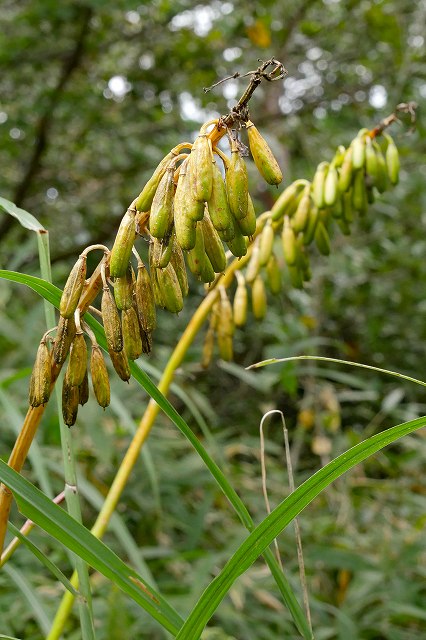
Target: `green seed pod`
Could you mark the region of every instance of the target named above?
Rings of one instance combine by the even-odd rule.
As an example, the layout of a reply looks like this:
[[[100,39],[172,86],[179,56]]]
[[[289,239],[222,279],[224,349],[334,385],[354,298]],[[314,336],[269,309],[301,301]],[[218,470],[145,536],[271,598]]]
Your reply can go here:
[[[263,279],[259,274],[254,281],[252,287],[252,309],[254,317],[258,320],[261,320],[265,317],[267,309],[267,302],[266,291]]]
[[[344,159],[346,151],[345,147],[343,145],[339,145],[337,149],[333,160],[333,164],[336,168],[340,168],[342,166]]]
[[[351,232],[350,226],[348,222],[344,217],[341,217],[336,219],[336,221],[341,231],[345,236],[349,236]]]
[[[232,360],[233,356],[233,342],[232,338],[234,333],[234,329],[233,312],[231,304],[226,294],[225,289],[222,289],[219,303],[217,325],[217,337],[220,356],[223,360],[228,361]]]
[[[201,203],[209,200],[211,196],[213,181],[212,154],[211,149],[211,145],[207,134],[201,134],[196,139],[193,145],[190,156],[191,176],[192,193],[194,198]]]
[[[132,308],[134,296],[134,276],[133,269],[130,262],[124,276],[116,278],[114,282],[114,297],[117,308],[121,310]]]
[[[233,217],[234,233],[234,237],[227,242],[229,249],[234,256],[239,258],[245,256],[247,252],[247,239],[243,234],[240,227],[240,223],[248,219],[247,215],[243,221],[236,221]],[[254,218],[255,223],[257,218]]]
[[[178,279],[175,271],[170,262],[165,269],[157,269],[157,280],[166,309],[173,313],[177,313],[181,311],[183,307],[183,298]]]
[[[166,305],[163,294],[158,281],[158,269],[151,264],[150,265],[150,276],[152,287],[155,304],[163,308],[166,308]]]
[[[216,274],[208,257],[207,254],[204,254],[204,258],[201,269],[200,278],[203,283],[209,284],[213,282],[216,278]]]
[[[319,221],[316,227],[315,234],[315,241],[319,251],[323,255],[328,256],[330,253],[330,239],[327,230],[322,221]]]
[[[204,218],[200,224],[203,235],[205,251],[216,274],[217,273],[222,273],[226,267],[226,257],[224,248],[221,240],[211,221],[209,214],[206,211]]]
[[[196,238],[196,228],[197,222],[186,215],[184,207],[179,204],[176,208],[176,197],[175,195],[174,218],[175,233],[177,241],[183,250],[190,250],[195,246]]]
[[[339,194],[334,204],[331,208],[331,213],[332,217],[336,219],[342,217],[343,213],[342,195],[340,194]]]
[[[231,159],[226,169],[226,189],[228,198],[229,206],[234,217],[238,220],[245,218],[248,211],[248,178],[246,165],[243,158],[240,155],[235,141],[234,140],[231,149]]]
[[[248,196],[248,208],[247,215],[243,219],[237,220],[237,225],[241,233],[245,236],[251,238],[254,234],[256,230],[256,226],[257,220],[255,211],[253,203],[249,194]],[[236,225],[234,225],[235,230],[236,232]]]
[[[123,342],[120,319],[118,311],[108,286],[105,286],[103,290],[101,305],[101,309],[105,334],[108,345],[108,349],[117,352],[121,351],[123,347]]]
[[[342,216],[348,224],[352,223],[354,219],[353,207],[352,203],[353,193],[353,189],[349,189],[346,193],[343,194],[342,201]]]
[[[142,352],[142,341],[140,333],[138,317],[135,309],[133,307],[122,312],[122,329],[124,348],[126,354],[129,360],[135,360],[139,358]]]
[[[366,157],[366,153],[365,136],[359,135],[353,140],[351,144],[353,152],[352,153],[352,166],[355,171],[363,168],[365,164]]]
[[[260,254],[259,241],[257,238],[252,248],[252,252],[246,271],[245,278],[247,283],[251,284],[257,276],[259,272],[260,266]]]
[[[297,258],[297,252],[296,237],[294,232],[291,226],[289,218],[285,215],[284,222],[282,232],[282,243],[284,255],[285,260],[288,265],[292,265],[296,264]]]
[[[231,212],[229,208],[225,185],[220,171],[215,162],[213,164],[213,185],[210,199],[208,201],[208,211],[213,225],[218,232],[226,233],[226,241],[231,240],[234,233],[234,227],[232,223]]]
[[[44,337],[39,344],[33,369],[30,380],[29,393],[29,402],[30,406],[35,407],[46,404],[48,401],[50,396],[51,378],[51,364],[50,355],[46,340]]]
[[[288,270],[290,278],[290,281],[293,287],[299,289],[303,289],[303,272],[298,266],[294,266],[288,265]]]
[[[355,173],[353,186],[352,199],[352,204],[355,210],[361,215],[365,214],[367,210],[368,206],[367,198],[365,181],[364,176],[364,171],[360,170]]]
[[[206,256],[204,244],[204,239],[201,227],[198,223],[196,233],[196,242],[195,246],[192,250],[187,253],[187,260],[188,266],[191,272],[200,280]]]
[[[168,238],[171,232],[173,224],[173,209],[174,187],[174,164],[170,168],[169,166],[160,181],[152,202],[149,220],[149,229],[152,236],[159,239]]]
[[[174,237],[173,235],[165,246],[163,243],[162,252],[159,261],[159,265],[157,265],[161,268],[165,268],[170,261],[173,249]]]
[[[380,147],[375,139],[373,142],[373,147],[375,151],[377,160],[377,176],[376,180],[375,185],[379,192],[382,193],[387,189],[388,183],[388,175],[386,163],[384,156]]]
[[[325,182],[326,177],[328,172],[329,164],[328,162],[321,162],[318,166],[313,179],[312,184],[312,196],[313,200],[317,207],[321,209],[325,206],[324,192]]]
[[[130,378],[131,374],[128,359],[123,348],[120,352],[108,350],[113,366],[116,372],[123,381],[127,382]]]
[[[304,189],[295,212],[291,219],[291,225],[293,229],[296,234],[304,230],[308,223],[309,217],[309,213],[311,205],[310,188],[310,183]]]
[[[138,271],[135,288],[135,294],[136,308],[139,320],[142,327],[146,332],[152,332],[156,326],[156,314],[153,290],[151,280],[147,270],[141,262],[138,266]]]
[[[273,246],[274,242],[274,230],[272,224],[272,220],[268,218],[260,235],[259,248],[259,262],[261,267],[266,265],[272,253]]]
[[[277,221],[281,219],[284,215],[291,215],[296,208],[295,200],[301,186],[299,182],[293,182],[283,191],[275,202],[271,209],[272,220]]]
[[[126,212],[121,221],[110,256],[110,276],[114,278],[124,276],[129,263],[136,236],[135,219],[135,209],[129,209]]]
[[[268,286],[270,290],[273,295],[278,295],[281,291],[282,288],[281,271],[279,267],[278,260],[273,252],[266,266],[266,273],[267,277],[266,281]]]
[[[181,290],[184,297],[188,296],[189,289],[186,266],[182,250],[178,243],[176,241],[173,246],[172,255],[170,261],[176,273]]]
[[[378,165],[377,158],[372,142],[371,138],[368,136],[366,139],[366,147],[365,151],[366,155],[365,167],[367,175],[368,175],[372,185],[376,184],[378,173]]]
[[[249,145],[254,161],[260,173],[267,183],[273,185],[277,185],[281,182],[283,178],[281,170],[270,148],[253,123],[249,119],[246,123],[246,127],[248,135]]]
[[[246,324],[247,316],[247,312],[248,298],[247,289],[244,282],[242,281],[238,283],[234,298],[233,305],[233,317],[235,326],[240,327],[244,326]]]
[[[69,275],[62,294],[59,309],[61,317],[70,318],[74,313],[77,308],[78,304],[84,285],[86,276],[87,260],[86,255],[82,255],[76,262]]]
[[[176,153],[172,150],[163,158],[146,184],[135,202],[136,210],[142,212],[147,212],[151,207],[155,193],[158,187],[159,183],[171,161],[176,157]]]
[[[386,139],[388,143],[386,151],[386,161],[387,171],[390,181],[394,185],[398,184],[399,179],[400,163],[398,150],[391,136],[386,135]]]
[[[65,424],[69,427],[73,426],[76,421],[78,411],[79,399],[79,387],[71,385],[67,380],[67,375],[64,378],[62,389],[62,413]]]
[[[303,233],[303,241],[306,246],[312,243],[314,239],[316,227],[318,223],[320,216],[320,210],[315,206],[311,206],[309,213],[308,223]]]
[[[352,162],[353,150],[352,146],[349,146],[345,153],[342,165],[339,174],[338,187],[340,192],[342,193],[348,190],[352,182],[353,172],[353,166]]]
[[[174,216],[176,225],[176,218],[185,220],[189,225],[189,222],[196,222],[202,219],[204,214],[204,202],[196,200],[193,194],[192,183],[192,175],[194,167],[190,160],[191,156],[185,159],[180,168],[178,180],[174,200]]]
[[[98,345],[92,345],[90,364],[92,383],[95,396],[98,403],[102,408],[109,406],[110,402],[110,385],[108,372],[102,352]]]
[[[71,345],[70,354],[66,375],[67,376],[68,384],[72,386],[80,386],[84,379],[85,374],[87,370],[87,348],[84,336],[82,332],[77,332]]]
[[[76,325],[73,317],[67,318],[60,316],[57,329],[53,350],[53,359],[58,364],[63,364],[69,352],[71,344],[76,332]]]
[[[336,169],[334,165],[330,163],[330,166],[324,182],[324,201],[327,206],[333,206],[338,196],[338,174]]]
[[[83,406],[88,402],[89,398],[89,388],[88,375],[87,366],[86,369],[84,377],[82,383],[78,386],[79,392],[79,405]]]

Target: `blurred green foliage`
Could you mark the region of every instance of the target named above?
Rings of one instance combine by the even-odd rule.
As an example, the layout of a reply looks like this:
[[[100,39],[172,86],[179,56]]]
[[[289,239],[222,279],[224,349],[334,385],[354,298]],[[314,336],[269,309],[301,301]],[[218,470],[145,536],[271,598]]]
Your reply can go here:
[[[62,285],[80,249],[93,242],[112,243],[119,220],[162,156],[178,142],[193,138],[203,120],[227,112],[246,85],[234,79],[205,94],[202,89],[224,76],[256,68],[258,58],[277,57],[290,71],[286,80],[259,88],[250,104],[252,118],[270,143],[285,173],[285,185],[299,177],[311,178],[318,161],[331,159],[337,144],[348,144],[361,126],[372,127],[399,103],[426,98],[425,5],[407,0],[323,0],[195,3],[187,1],[124,2],[4,0],[0,8],[0,194],[34,214],[50,230],[55,284]],[[236,364],[215,363],[207,372],[200,369],[201,337],[196,341],[176,379],[180,393],[172,393],[173,402],[204,439],[258,522],[265,516],[260,480],[258,425],[263,412],[274,407],[284,409],[291,433],[297,485],[321,464],[377,430],[426,412],[423,390],[365,372],[309,363],[245,372],[242,368],[260,359],[306,353],[343,357],[421,376],[425,359],[426,219],[424,123],[420,112],[416,129],[395,125],[391,131],[401,152],[401,184],[376,202],[348,238],[335,234],[331,258],[314,257],[313,280],[304,292],[289,289],[271,303],[263,323],[251,322],[235,336]],[[425,637],[424,584],[425,442],[421,435],[409,438],[362,466],[328,491],[300,518],[316,639],[412,640]],[[119,522],[106,540],[121,556],[144,560],[164,593],[183,615],[245,534],[196,456],[162,416],[120,503]],[[80,466],[85,523],[91,524],[147,401],[135,386],[126,387],[114,379],[112,407],[103,414],[90,400],[74,431]],[[30,291],[2,281],[0,288],[1,415],[1,456],[7,458],[26,399],[29,372],[44,324],[42,303]],[[240,638],[262,640],[297,636],[261,561],[241,578],[217,613],[208,639]],[[98,576],[94,576],[97,636],[100,640],[127,637],[162,638],[151,621]],[[35,615],[8,573],[0,574],[1,632],[35,640],[43,636]],[[36,240],[13,219],[1,214],[0,266],[38,274]],[[200,300],[203,289],[193,281],[193,293],[179,318],[161,312],[150,366],[160,371]],[[24,576],[51,617],[63,588],[51,582],[26,549],[19,549],[12,564]],[[56,493],[63,487],[55,410],[49,406],[38,437],[41,453]],[[271,500],[274,504],[288,491],[279,431],[271,425],[267,452]],[[250,182],[258,213],[270,208],[277,191],[264,185],[251,164]],[[286,568],[297,586],[296,547],[290,529],[279,540]],[[66,573],[70,567],[66,555],[38,531],[33,537]],[[79,639],[77,616],[71,620],[66,637]]]

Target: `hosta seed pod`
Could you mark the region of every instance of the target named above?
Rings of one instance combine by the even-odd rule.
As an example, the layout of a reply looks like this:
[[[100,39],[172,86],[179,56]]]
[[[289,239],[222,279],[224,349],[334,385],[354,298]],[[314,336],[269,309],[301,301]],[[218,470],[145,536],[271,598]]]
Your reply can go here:
[[[119,352],[108,350],[113,366],[116,372],[123,381],[127,382],[130,378],[131,374],[128,359],[124,349]]]
[[[134,273],[131,265],[129,263],[125,275],[115,279],[114,284],[114,297],[117,308],[121,310],[132,308],[134,296]]]
[[[234,232],[234,228],[232,223],[231,212],[229,208],[225,185],[220,171],[215,162],[213,164],[213,185],[210,199],[208,201],[208,211],[213,225],[218,232],[226,232],[226,241],[232,239]]]
[[[273,247],[274,241],[274,231],[272,225],[272,220],[268,219],[260,235],[259,248],[259,262],[261,267],[266,265],[271,255]]]
[[[336,219],[336,221],[341,231],[345,236],[349,236],[351,232],[350,226],[347,220],[343,217]]]
[[[366,188],[363,169],[355,173],[353,185],[352,200],[352,204],[355,210],[361,215],[365,214],[367,210],[368,204],[367,199]]]
[[[315,232],[316,228],[319,218],[320,210],[315,206],[311,206],[309,213],[308,223],[303,233],[303,240],[305,245],[309,245],[314,239]]]
[[[257,168],[268,184],[277,185],[281,182],[283,178],[281,170],[270,148],[265,140],[251,121],[247,121],[246,126],[248,137],[250,150]]]
[[[304,230],[307,225],[309,217],[309,212],[311,205],[310,188],[310,184],[308,184],[303,191],[302,197],[300,199],[298,205],[294,214],[291,218],[291,225],[293,229],[296,234]]]
[[[159,270],[150,263],[150,275],[155,304],[160,307],[165,308],[166,306],[162,292],[159,284],[157,275]]]
[[[120,224],[110,256],[110,276],[114,278],[124,276],[129,263],[136,235],[135,220],[135,209],[128,209],[124,215]]]
[[[190,222],[194,223],[202,219],[204,214],[204,203],[195,199],[192,191],[191,178],[191,172],[194,167],[190,163],[190,156],[182,164],[180,168],[178,180],[174,200],[174,214],[175,226],[177,221],[185,221],[188,226]]]
[[[366,151],[365,149],[366,156],[365,167],[367,175],[368,175],[372,185],[376,184],[378,172],[378,165],[377,158],[372,142],[371,138],[367,135],[366,142]]]
[[[182,250],[178,243],[176,241],[173,246],[172,256],[170,261],[175,271],[183,296],[185,297],[188,295],[189,289],[186,266]]]
[[[352,158],[353,150],[352,146],[349,146],[345,153],[342,165],[340,169],[339,175],[338,186],[340,192],[342,193],[348,190],[352,182],[353,170]]]
[[[110,405],[110,386],[108,372],[102,352],[98,345],[93,345],[92,348],[90,362],[90,366],[93,390],[97,401],[100,406],[104,408]]]
[[[192,193],[194,198],[200,202],[204,202],[210,200],[213,182],[212,155],[210,143],[207,134],[201,134],[196,139],[193,145],[190,156]]]
[[[120,352],[123,347],[123,342],[120,319],[118,311],[111,293],[108,287],[104,287],[102,296],[101,307],[102,316],[105,334],[109,349],[116,352]]]
[[[171,161],[177,156],[172,150],[164,157],[155,170],[153,174],[144,187],[142,191],[136,200],[135,205],[137,210],[141,212],[145,212],[149,210],[153,201],[154,196],[160,181]]]
[[[86,367],[86,371],[82,382],[78,387],[79,391],[79,405],[83,406],[88,402],[89,398],[89,391],[88,372]]]
[[[295,288],[299,289],[303,289],[303,271],[297,266],[292,266],[288,265],[288,271],[290,279],[291,285]]]
[[[87,257],[83,254],[76,262],[69,275],[62,294],[59,309],[61,317],[70,318],[74,313],[76,309],[84,286],[86,275]]]
[[[342,201],[342,216],[348,223],[352,223],[354,219],[354,212],[352,202],[352,195],[353,189],[349,189],[346,193],[343,194]]]
[[[201,274],[206,256],[204,244],[204,238],[201,226],[200,224],[197,224],[196,235],[196,241],[195,245],[193,249],[187,253],[187,260],[188,266],[190,270],[196,277],[200,279]]]
[[[129,360],[135,360],[139,358],[142,352],[142,341],[140,333],[138,317],[135,309],[133,307],[122,312],[122,329],[124,348],[126,354]]]
[[[152,236],[159,239],[168,238],[171,232],[173,224],[173,208],[174,186],[174,165],[168,167],[160,181],[152,202],[149,220],[149,229]]]
[[[343,145],[339,145],[339,146],[336,151],[333,161],[333,163],[336,168],[340,168],[342,166],[344,159],[346,151],[345,147]]]
[[[233,356],[233,342],[232,338],[234,333],[234,324],[232,307],[224,289],[222,289],[220,297],[217,322],[217,337],[220,356],[223,360],[228,361],[232,360]]]
[[[76,332],[76,325],[73,317],[67,318],[60,316],[53,349],[53,359],[58,364],[63,364],[68,354],[71,344]]]
[[[224,248],[221,240],[211,221],[209,214],[206,211],[204,218],[200,224],[203,235],[205,251],[216,274],[224,271],[226,267],[226,257]]]
[[[325,206],[324,192],[325,182],[326,177],[328,172],[329,164],[328,162],[321,162],[318,166],[313,179],[312,184],[312,197],[317,207],[321,209]]]
[[[30,406],[35,407],[46,404],[48,401],[50,396],[51,378],[51,363],[49,350],[47,344],[46,339],[42,339],[38,347],[34,365],[30,380],[29,393],[29,402]]]
[[[315,241],[319,251],[323,255],[328,256],[330,253],[330,242],[329,235],[326,228],[322,222],[323,221],[319,221],[316,227],[315,234]]]
[[[150,264],[154,265],[155,267],[159,268],[163,249],[163,246],[160,240],[154,238],[149,245],[149,258]]]
[[[296,264],[297,258],[297,252],[296,237],[294,232],[291,226],[289,218],[285,215],[284,222],[282,232],[282,243],[284,255],[285,260],[288,265],[292,265]]]
[[[252,249],[252,253],[247,267],[245,277],[247,283],[251,284],[259,273],[260,265],[260,253],[259,242],[257,238]]]
[[[342,195],[339,194],[334,204],[331,208],[331,214],[333,218],[339,218],[343,215]]]
[[[335,165],[331,164],[325,179],[324,188],[324,201],[327,206],[331,206],[335,203],[338,196],[338,174]]]
[[[358,170],[363,168],[365,163],[366,156],[365,141],[365,136],[358,134],[358,136],[353,140],[351,144],[352,148],[352,165],[354,170]]]
[[[388,134],[386,137],[388,144],[386,151],[386,162],[387,170],[390,181],[393,185],[397,184],[399,180],[400,163],[398,150],[392,138]]]
[[[228,198],[229,206],[234,217],[238,220],[245,218],[248,211],[248,178],[246,165],[243,158],[240,155],[235,141],[233,141],[231,149],[231,159],[226,169],[226,189]]]
[[[177,313],[181,311],[183,307],[183,296],[176,273],[170,262],[165,269],[158,269],[156,275],[159,288],[160,288],[165,307],[169,311],[173,313]]]
[[[206,253],[201,268],[200,278],[202,282],[208,284],[212,283],[215,279],[216,275],[211,263]]]
[[[375,185],[379,192],[382,193],[385,191],[388,185],[388,176],[386,162],[382,151],[379,145],[375,139],[373,142],[373,147],[375,151],[377,160],[377,176],[376,180]]]
[[[252,287],[252,309],[254,317],[258,320],[261,320],[265,317],[267,308],[267,303],[266,292],[264,282],[262,277],[259,274],[254,281]]]
[[[241,327],[246,324],[247,316],[248,295],[246,286],[244,282],[238,284],[235,294],[233,304],[233,314],[234,322],[235,326]]]
[[[234,229],[234,236],[232,239],[227,241],[228,248],[234,256],[239,258],[245,256],[247,252],[247,245],[248,247],[247,238],[243,234],[239,226],[239,222],[233,219]]]
[[[163,247],[158,266],[161,268],[165,268],[170,261],[173,249],[173,239],[171,238],[168,243],[167,245],[163,245]]]
[[[253,203],[249,194],[248,197],[248,208],[247,215],[242,219],[236,221],[239,229],[242,234],[250,238],[255,234],[256,228],[257,219]],[[234,224],[234,229],[236,226]]]
[[[148,332],[146,332],[141,328],[142,350],[144,354],[150,354],[152,349],[152,334]]]
[[[180,169],[179,177],[175,195],[174,206],[174,222],[176,238],[182,249],[189,250],[195,246],[196,236],[196,220],[188,216],[187,209],[188,198],[193,196],[188,196],[188,192],[190,187],[186,181],[186,164],[187,160],[185,160]]]
[[[202,357],[201,364],[202,368],[207,369],[211,362],[213,354],[214,346],[214,331],[210,326],[208,330],[207,330],[203,344]]]
[[[65,424],[69,427],[73,426],[76,421],[78,411],[79,399],[79,387],[70,385],[65,375],[62,388],[62,413]]]
[[[71,386],[78,386],[82,384],[87,370],[87,348],[84,336],[82,332],[77,332],[71,345],[70,354],[66,375],[68,382]]]
[[[153,290],[151,280],[147,270],[141,262],[138,266],[138,270],[135,288],[135,301],[139,320],[142,327],[146,332],[152,332],[156,327],[156,314]]]
[[[270,290],[273,295],[278,295],[282,288],[281,270],[278,263],[277,258],[273,252],[266,266],[266,273],[267,277],[266,281],[268,286]]]
[[[285,215],[291,215],[294,210],[296,209],[295,200],[300,188],[300,183],[294,182],[283,191],[275,202],[271,209],[271,213],[273,221],[279,220]]]

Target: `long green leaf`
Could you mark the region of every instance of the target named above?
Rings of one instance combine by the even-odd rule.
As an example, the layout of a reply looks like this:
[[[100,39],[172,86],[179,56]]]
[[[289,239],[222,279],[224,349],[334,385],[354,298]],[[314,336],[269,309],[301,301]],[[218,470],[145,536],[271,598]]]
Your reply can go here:
[[[149,377],[135,362],[130,362],[130,369],[133,377],[144,388],[176,426],[195,449],[230,502],[241,521],[248,531],[253,531],[254,523],[244,504],[223,473],[204,448],[184,420],[160,391]],[[304,612],[300,606],[294,593],[284,574],[281,570],[271,550],[266,549],[263,554],[280,591],[284,601],[290,612],[297,628],[305,640],[310,640],[311,634]],[[57,307],[60,301],[61,291],[55,286],[36,277],[9,271],[0,270],[0,277],[15,281],[26,285],[30,287]],[[98,321],[87,313],[85,319],[95,334],[100,345],[106,350],[106,341],[103,328]]]
[[[199,637],[207,623],[237,578],[246,571],[292,520],[329,485],[346,472],[375,453],[404,436],[426,426],[426,417],[421,417],[386,430],[358,444],[335,459],[313,475],[276,507],[251,533],[228,561],[222,570],[206,589],[197,603],[177,636],[177,640],[193,640]]]
[[[45,609],[44,605],[39,596],[36,589],[29,582],[25,573],[13,567],[12,565],[6,564],[3,568],[3,570],[16,584],[32,610],[34,618],[37,622],[44,636],[47,634],[52,622],[48,613]]]
[[[45,231],[45,229],[33,215],[26,211],[18,207],[12,202],[0,196],[0,209],[17,219],[23,227],[36,232]]]
[[[0,480],[11,489],[22,513],[90,565],[109,579],[132,598],[165,628],[174,635],[183,622],[177,613],[160,594],[155,591],[132,569],[128,566],[102,542],[83,526],[50,500],[46,496],[27,480],[8,466],[5,462],[0,460]]]

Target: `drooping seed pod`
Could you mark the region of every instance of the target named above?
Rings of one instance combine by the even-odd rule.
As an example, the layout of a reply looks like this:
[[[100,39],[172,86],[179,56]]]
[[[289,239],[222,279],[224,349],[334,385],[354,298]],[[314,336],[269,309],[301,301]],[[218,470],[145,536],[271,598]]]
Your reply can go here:
[[[82,382],[79,386],[78,388],[79,392],[79,405],[83,406],[88,402],[89,396],[89,390],[88,375],[87,366],[86,369],[84,377]]]
[[[343,145],[339,145],[336,151],[333,161],[334,166],[338,169],[339,168],[343,165],[343,163],[346,151],[345,147]]]
[[[234,226],[232,223],[231,213],[228,202],[225,185],[220,171],[215,162],[213,162],[213,185],[211,195],[207,203],[210,217],[214,227],[225,241],[231,240],[234,235]]]
[[[342,217],[343,213],[342,195],[340,194],[339,194],[334,204],[331,208],[331,213],[332,217],[336,219]]]
[[[258,237],[254,243],[249,261],[247,267],[245,275],[246,283],[251,284],[259,273],[260,265],[260,253],[259,242]]]
[[[315,241],[319,251],[323,255],[328,256],[330,253],[330,239],[327,230],[322,221],[319,221],[316,227],[315,234]]]
[[[86,276],[87,260],[86,254],[79,257],[69,275],[62,294],[59,309],[61,316],[68,319],[73,315],[77,307],[84,285]]]
[[[304,189],[303,192],[293,216],[291,218],[291,225],[293,229],[296,234],[304,230],[307,225],[309,217],[309,211],[311,206],[310,185],[311,184],[307,184]]]
[[[216,274],[224,271],[226,267],[226,257],[224,248],[219,236],[211,221],[209,214],[206,211],[204,218],[200,224],[203,235],[205,251]]]
[[[354,219],[354,211],[352,203],[352,193],[353,189],[349,189],[346,193],[343,194],[342,201],[342,216],[348,224],[352,223]]]
[[[312,183],[312,197],[314,202],[319,209],[323,208],[325,205],[324,190],[326,177],[329,169],[329,162],[321,162],[318,166],[314,175]]]
[[[151,333],[156,327],[156,314],[154,296],[151,279],[145,266],[143,263],[139,263],[135,289],[135,299],[137,312],[140,323],[145,332]]]
[[[296,236],[291,226],[289,218],[285,215],[284,222],[282,232],[282,243],[284,255],[285,260],[288,265],[295,265],[297,260],[297,253]]]
[[[376,180],[375,185],[379,192],[382,193],[387,189],[388,183],[388,176],[386,163],[385,158],[382,151],[380,146],[376,140],[373,140],[373,147],[375,151],[377,160],[377,176]]]
[[[149,262],[156,267],[159,268],[159,266],[163,249],[163,246],[160,240],[153,238],[149,245]]]
[[[170,261],[172,255],[173,249],[174,237],[173,235],[165,246],[163,243],[163,246],[158,266],[161,268],[165,268]]]
[[[340,192],[343,193],[348,190],[352,182],[353,170],[352,158],[353,150],[352,146],[349,146],[345,153],[342,165],[340,169],[339,175],[338,186]]]
[[[216,278],[216,274],[210,261],[207,255],[208,254],[204,254],[204,258],[200,274],[200,278],[203,283],[207,284],[211,284]]]
[[[259,246],[259,262],[261,267],[266,265],[272,253],[273,246],[274,242],[274,230],[272,224],[272,220],[269,218],[266,222],[264,227],[260,235]]]
[[[171,263],[169,263],[165,269],[158,269],[156,275],[158,285],[160,289],[165,308],[172,313],[179,313],[183,307],[183,296],[176,273]]]
[[[191,155],[185,159],[180,168],[174,200],[174,218],[184,218],[187,222],[191,221],[196,222],[202,219],[204,214],[204,202],[197,200],[194,196],[192,187],[193,173],[194,167],[191,161]]]
[[[358,133],[357,137],[353,140],[351,144],[352,148],[352,164],[354,171],[359,170],[364,168],[366,156],[366,148],[365,141],[366,137],[365,135],[367,131],[365,128]]]
[[[239,258],[245,256],[247,252],[247,239],[241,230],[240,223],[241,223],[249,219],[249,213],[242,221],[238,221],[233,218],[234,232],[234,237],[230,240],[227,241],[228,248],[235,257]],[[256,219],[254,215],[254,222],[256,225]]]
[[[315,232],[319,219],[320,215],[320,211],[315,205],[310,207],[308,222],[306,227],[303,232],[303,239],[306,246],[312,243],[314,239]]]
[[[124,349],[118,352],[108,349],[109,354],[114,368],[116,372],[123,381],[127,382],[130,378],[131,374],[128,359]]]
[[[148,332],[146,332],[141,328],[140,330],[142,342],[142,352],[147,355],[151,353],[152,349],[152,334]]]
[[[85,339],[82,332],[77,332],[71,345],[70,354],[66,375],[68,384],[72,386],[79,386],[82,384],[87,368],[87,348]]]
[[[268,184],[277,185],[281,182],[283,178],[281,170],[269,146],[252,122],[249,119],[246,124],[250,150],[257,168],[262,176]]]
[[[65,424],[69,427],[73,426],[76,421],[78,411],[79,399],[79,387],[71,385],[67,380],[67,376],[65,376],[63,381],[62,392],[62,413]]]
[[[71,344],[76,332],[76,327],[74,317],[66,318],[60,316],[53,348],[53,359],[58,364],[63,364],[68,354]]]
[[[110,405],[110,386],[109,377],[105,361],[100,347],[96,344],[93,344],[91,354],[90,365],[92,384],[94,392],[97,402],[103,409]]]
[[[213,182],[212,157],[211,146],[207,134],[200,134],[196,139],[192,147],[190,158],[192,194],[196,201],[205,202],[210,200]]]
[[[244,160],[239,153],[236,141],[232,139],[231,150],[231,159],[226,169],[226,189],[228,198],[229,206],[234,217],[238,220],[245,218],[248,211],[248,178],[246,165]]]
[[[351,232],[350,226],[348,222],[344,217],[341,217],[336,219],[336,221],[341,231],[345,236],[349,236]]]
[[[360,215],[364,215],[366,213],[368,206],[367,198],[365,181],[364,176],[364,171],[360,170],[355,173],[354,178],[352,196],[352,204],[354,208]]]
[[[203,266],[206,256],[204,244],[204,238],[201,226],[200,224],[197,224],[196,235],[196,242],[194,248],[187,253],[187,260],[188,266],[190,270],[196,277],[200,279]]]
[[[371,181],[371,185],[375,185],[377,180],[378,172],[378,166],[377,157],[371,139],[368,135],[366,138],[366,147],[365,151],[366,155],[365,166],[366,173]]]
[[[124,349],[129,360],[135,360],[139,358],[142,353],[142,341],[139,326],[138,317],[135,308],[132,308],[122,311],[122,329]]]
[[[267,300],[265,287],[263,279],[259,274],[254,281],[252,285],[252,309],[254,317],[258,320],[261,320],[265,317],[267,309]]]
[[[249,193],[248,198],[248,206],[247,215],[243,218],[236,221],[239,229],[242,234],[250,238],[253,236],[256,230],[257,219],[253,203]]]
[[[133,268],[129,262],[125,275],[115,279],[114,284],[114,297],[117,308],[121,310],[132,308],[134,296],[134,277]]]
[[[288,271],[290,279],[291,285],[295,288],[299,289],[303,289],[303,271],[296,265],[288,265]]]
[[[172,167],[168,167],[160,181],[158,187],[155,192],[151,207],[149,221],[149,229],[152,236],[159,239],[168,238],[171,232],[173,224],[173,209],[174,185],[174,166],[172,163]]]
[[[400,163],[398,150],[392,138],[387,133],[385,136],[388,143],[386,151],[386,161],[387,171],[390,181],[392,185],[396,185],[398,183],[399,179]]]
[[[234,322],[235,326],[240,327],[245,326],[247,318],[247,313],[248,297],[247,290],[244,280],[238,283],[234,298],[233,305],[233,314]]]
[[[224,288],[221,291],[218,311],[217,328],[216,327],[218,344],[220,356],[223,360],[228,361],[232,360],[233,356],[233,340],[234,328],[233,313],[231,304]]]
[[[279,266],[278,261],[274,253],[273,252],[266,266],[266,273],[267,277],[266,282],[270,290],[273,295],[278,295],[282,288],[281,270]]]
[[[333,206],[338,196],[338,174],[336,169],[333,163],[331,163],[325,179],[324,186],[324,199],[325,205],[329,206]]]
[[[39,344],[30,380],[29,391],[29,402],[30,406],[35,407],[46,404],[48,401],[50,396],[51,378],[51,363],[49,350],[47,344],[46,338],[43,338]]]
[[[170,261],[175,271],[182,293],[183,297],[187,296],[189,291],[189,287],[186,266],[184,257],[183,252],[181,248],[176,241],[173,246],[172,255]]]
[[[111,251],[110,260],[110,276],[114,278],[124,276],[129,263],[133,246],[135,241],[136,235],[135,219],[136,209],[128,209],[122,219]]]
[[[112,295],[107,285],[103,290],[101,305],[101,310],[105,334],[109,349],[116,352],[120,352],[123,347],[123,341],[119,314]]]
[[[214,330],[209,327],[206,333],[203,344],[202,354],[201,365],[203,369],[207,369],[211,362],[213,354],[214,346]]]
[[[171,161],[178,155],[172,149],[161,161],[139,195],[135,202],[136,209],[141,212],[147,212],[151,207],[155,193],[158,187],[159,183]]]
[[[275,202],[271,209],[272,221],[278,221],[285,215],[291,216],[296,208],[295,200],[301,186],[300,182],[296,181],[291,184],[283,191]]]

